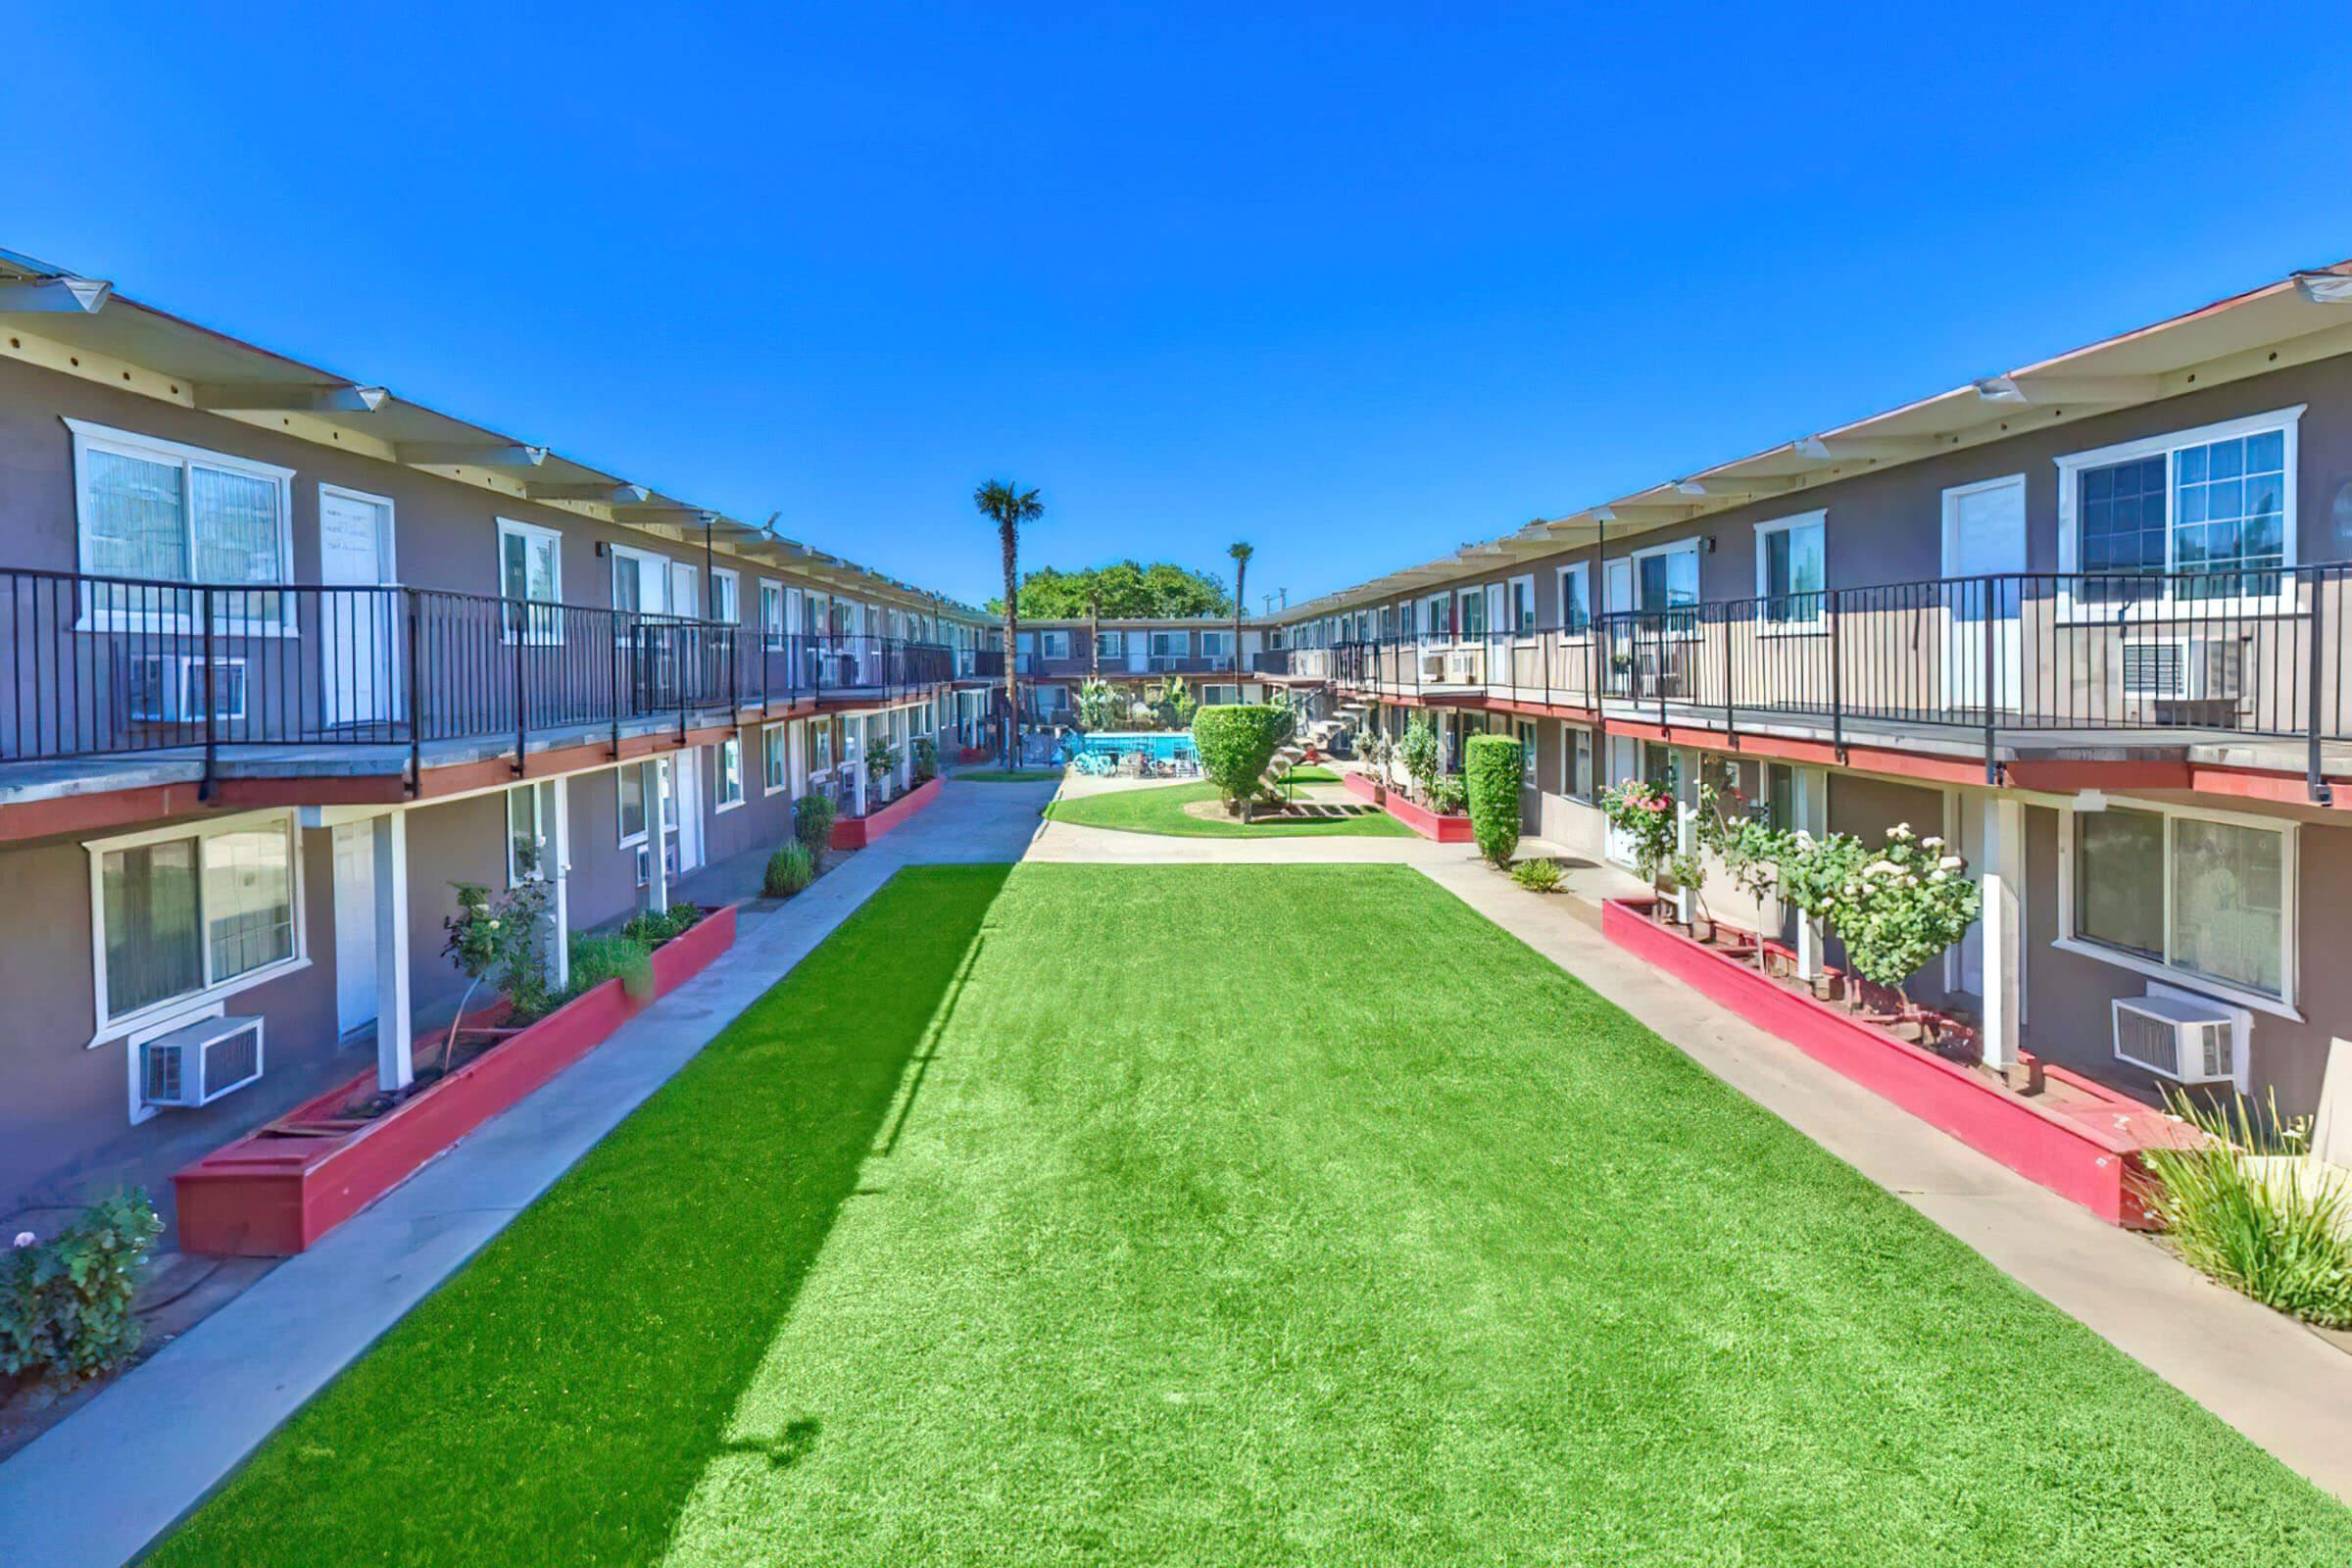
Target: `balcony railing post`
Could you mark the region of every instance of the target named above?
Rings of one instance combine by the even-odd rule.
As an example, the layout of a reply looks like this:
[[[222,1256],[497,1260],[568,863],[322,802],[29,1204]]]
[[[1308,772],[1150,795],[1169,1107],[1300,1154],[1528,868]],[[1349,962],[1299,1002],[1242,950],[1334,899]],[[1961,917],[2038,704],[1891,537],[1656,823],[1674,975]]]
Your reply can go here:
[[[1831,672],[1834,751],[1838,761],[1842,764],[1848,760],[1843,734],[1843,716],[1842,612],[1841,595],[1832,594],[1831,599],[1830,625],[1831,645]]]
[[[2323,740],[2323,686],[2325,674],[2325,585],[2328,573],[2324,570],[2314,570],[2311,575],[2311,607],[2309,635],[2307,715],[2307,791],[2311,801],[2322,806],[2332,805],[2332,789],[2324,776]]]
[[[514,769],[515,776],[520,777],[525,773],[525,751],[527,739],[527,682],[524,655],[532,616],[531,606],[526,598],[514,624],[513,664],[514,698],[515,705],[515,748]]]
[[[200,687],[203,692],[204,758],[199,799],[210,800],[214,789],[218,745],[218,704],[215,689],[218,673],[216,658],[216,620],[213,588],[198,589],[198,607],[202,615],[201,641],[204,677]]]
[[[410,796],[414,797],[421,793],[421,743],[424,726],[424,688],[421,680],[420,616],[417,591],[411,588],[402,590],[407,603],[408,645],[406,662],[407,669],[411,753],[408,784]]]
[[[1984,649],[1983,663],[1984,741],[1985,779],[1988,786],[1997,786],[2000,781],[2000,770],[1996,757],[1995,685],[1997,666],[1997,639],[1993,598],[1996,579],[1988,575],[1982,581],[1983,601],[1980,612]]]

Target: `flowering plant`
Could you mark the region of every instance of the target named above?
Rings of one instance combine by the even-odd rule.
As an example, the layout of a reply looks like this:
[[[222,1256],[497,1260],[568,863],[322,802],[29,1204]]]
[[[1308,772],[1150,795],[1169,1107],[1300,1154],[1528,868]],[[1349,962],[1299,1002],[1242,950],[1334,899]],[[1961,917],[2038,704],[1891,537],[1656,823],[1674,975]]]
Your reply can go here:
[[[1670,869],[1676,856],[1677,816],[1672,794],[1636,778],[1603,789],[1599,805],[1606,819],[1630,847],[1637,871],[1659,892],[1663,892],[1662,875]]]
[[[1891,827],[1875,858],[1854,870],[1828,912],[1855,972],[1901,995],[1903,983],[1958,941],[1979,915],[1981,897],[1960,857],[1944,854],[1940,838],[1916,838],[1906,822]]]

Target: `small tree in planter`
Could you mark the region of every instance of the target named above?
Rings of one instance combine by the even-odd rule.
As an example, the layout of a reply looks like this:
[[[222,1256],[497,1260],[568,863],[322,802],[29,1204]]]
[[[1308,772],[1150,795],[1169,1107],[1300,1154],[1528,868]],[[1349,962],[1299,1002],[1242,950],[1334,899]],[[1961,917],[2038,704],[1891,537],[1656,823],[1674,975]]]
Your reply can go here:
[[[1671,872],[1677,845],[1677,819],[1672,795],[1637,778],[1603,789],[1599,804],[1605,818],[1630,848],[1637,871],[1650,886],[1659,906],[1666,900],[1664,877]]]
[[[918,784],[925,783],[939,777],[939,756],[936,743],[930,736],[918,736],[912,741],[914,781]]]
[[[1852,835],[1835,833],[1819,840],[1800,828],[1786,838],[1776,885],[1779,894],[1797,909],[1802,927],[1799,944],[1799,979],[1811,986],[1817,996],[1827,999],[1829,979],[1819,968],[1823,928],[1846,899],[1860,895],[1855,876],[1867,858],[1867,848]]]
[[[1959,857],[1941,854],[1941,839],[1916,840],[1907,824],[1896,824],[1874,859],[1860,866],[1830,913],[1855,973],[1897,994],[1904,1023],[1917,1017],[1904,988],[1906,981],[1949,949],[1978,917],[1982,896]]]
[[[1779,886],[1782,860],[1787,858],[1787,835],[1766,822],[1738,808],[1741,802],[1733,795],[1734,810],[1726,815],[1722,799],[1710,784],[1701,786],[1697,835],[1702,849],[1711,854],[1738,890],[1756,904],[1762,916],[1768,910],[1775,926],[1781,900]],[[1756,964],[1762,969],[1765,932],[1758,930],[1755,948]]]
[[[1396,759],[1402,765],[1417,797],[1427,804],[1432,787],[1439,775],[1440,744],[1435,730],[1423,717],[1415,717],[1408,725],[1396,749]]]
[[[473,994],[484,981],[494,978],[509,1001],[511,1022],[524,1024],[552,1009],[553,1003],[542,925],[551,900],[548,884],[532,875],[532,857],[520,851],[524,881],[500,895],[479,884],[457,883],[458,911],[444,919],[446,938],[442,956],[451,958],[469,981],[446,1037],[440,1071],[450,1068],[456,1039]]]
[[[1355,746],[1356,758],[1372,781],[1376,804],[1385,801],[1390,778],[1390,764],[1396,748],[1383,732],[1374,730],[1366,732],[1357,739]]]
[[[824,851],[828,848],[836,813],[835,804],[829,796],[813,791],[796,801],[794,807],[794,827],[796,839],[809,852],[812,858],[820,861]]]
[[[1486,860],[1495,868],[1507,868],[1520,838],[1520,802],[1523,774],[1523,752],[1516,738],[1490,734],[1471,737],[1467,748],[1466,770],[1467,796],[1475,842]]]
[[[897,748],[885,742],[870,747],[863,761],[869,777],[869,787],[880,797],[886,799],[889,780],[900,763],[900,754]]]
[[[1259,794],[1263,774],[1280,743],[1284,717],[1265,705],[1217,705],[1200,710],[1193,720],[1194,740],[1204,775],[1218,788],[1229,811],[1247,817],[1249,808]]]

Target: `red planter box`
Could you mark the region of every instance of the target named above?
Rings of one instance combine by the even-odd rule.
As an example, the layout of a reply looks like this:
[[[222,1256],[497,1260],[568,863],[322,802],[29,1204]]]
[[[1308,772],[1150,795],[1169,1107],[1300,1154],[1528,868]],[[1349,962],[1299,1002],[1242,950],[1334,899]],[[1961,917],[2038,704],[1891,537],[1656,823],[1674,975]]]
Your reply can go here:
[[[862,817],[838,817],[833,824],[830,841],[832,848],[843,850],[863,848],[880,838],[934,800],[941,789],[941,781],[935,778],[920,785],[879,810]]]
[[[302,1251],[494,1115],[512,1106],[599,1044],[647,1004],[629,997],[618,978],[589,990],[373,1120],[315,1137],[257,1130],[174,1174],[181,1250],[209,1255],[283,1256]],[[653,998],[676,989],[731,946],[736,936],[736,908],[727,905],[652,954]],[[372,1070],[304,1103],[272,1125],[333,1124],[339,1107],[368,1093],[375,1081]],[[504,1004],[472,1016],[493,1021]]]
[[[1603,903],[1603,931],[1612,941],[1861,1085],[2018,1172],[2120,1226],[2152,1227],[2138,1188],[2148,1179],[2137,1151],[2179,1140],[2180,1132],[2156,1109],[2045,1062],[2043,1072],[2085,1098],[2051,1106],[2019,1096],[1976,1069],[1954,1063],[1727,956],[1649,917],[1645,905],[1612,899]]]
[[[1441,815],[1413,803],[1395,790],[1389,790],[1380,805],[1387,812],[1425,838],[1447,844],[1474,842],[1472,820],[1466,815]],[[1359,773],[1350,771],[1342,775],[1344,784],[1349,791],[1366,800],[1374,800],[1375,788],[1371,781]]]
[[[957,756],[957,765],[964,765],[989,760],[997,754],[988,746],[961,747]]]

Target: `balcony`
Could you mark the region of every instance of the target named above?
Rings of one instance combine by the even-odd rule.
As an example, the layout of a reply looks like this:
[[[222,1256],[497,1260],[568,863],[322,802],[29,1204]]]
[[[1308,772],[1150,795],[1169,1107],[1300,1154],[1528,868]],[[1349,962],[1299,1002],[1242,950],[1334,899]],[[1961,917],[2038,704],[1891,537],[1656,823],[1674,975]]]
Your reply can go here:
[[[0,575],[0,783],[15,787],[104,776],[74,765],[92,760],[154,761],[161,777],[192,776],[207,784],[223,771],[339,774],[402,771],[414,788],[423,766],[597,741],[710,724],[823,703],[887,702],[920,694],[953,680],[953,656],[944,646],[863,635],[789,635],[748,626],[612,610],[398,587],[195,585],[8,568]]]
[[[1390,639],[1289,652],[1289,671],[1376,697],[1541,707],[1659,726],[1822,739],[1837,747],[1877,745],[1981,759],[1988,769],[2031,758],[2146,756],[2153,747],[2197,753],[2216,764],[2304,772],[2311,799],[2327,801],[2328,775],[2352,771],[2352,692],[2347,691],[2346,564],[2299,567],[2171,574],[2025,574],[1932,580],[1605,614],[1590,624],[1470,639]]]

